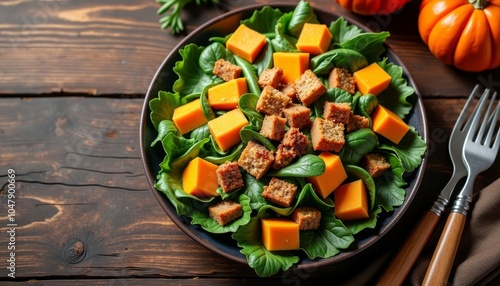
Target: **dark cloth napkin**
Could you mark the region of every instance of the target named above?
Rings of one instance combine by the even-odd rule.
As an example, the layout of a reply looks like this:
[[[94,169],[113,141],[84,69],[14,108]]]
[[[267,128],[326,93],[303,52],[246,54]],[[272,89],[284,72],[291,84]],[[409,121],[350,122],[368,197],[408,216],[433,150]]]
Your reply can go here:
[[[474,285],[500,285],[500,177],[498,179],[482,190],[474,194],[469,213],[454,262],[448,285],[456,286],[461,285],[467,286]],[[403,285],[421,285],[448,214],[444,212],[439,223],[413,268],[408,275]],[[384,270],[386,265],[391,258],[392,252],[380,256],[358,272],[364,275],[353,275],[341,285],[373,285]]]

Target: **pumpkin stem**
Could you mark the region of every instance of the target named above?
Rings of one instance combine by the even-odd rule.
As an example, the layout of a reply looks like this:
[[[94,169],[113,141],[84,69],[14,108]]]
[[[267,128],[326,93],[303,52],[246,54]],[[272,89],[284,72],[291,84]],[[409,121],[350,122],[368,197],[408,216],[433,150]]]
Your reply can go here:
[[[469,3],[476,9],[481,10],[487,7],[488,5],[488,0],[469,0]]]

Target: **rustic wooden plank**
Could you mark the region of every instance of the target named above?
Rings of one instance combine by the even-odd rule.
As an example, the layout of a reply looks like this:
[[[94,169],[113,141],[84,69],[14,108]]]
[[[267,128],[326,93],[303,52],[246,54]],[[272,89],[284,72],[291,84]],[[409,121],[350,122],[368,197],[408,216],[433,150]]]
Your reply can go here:
[[[17,188],[17,200],[16,211],[18,220],[16,257],[19,266],[17,276],[21,279],[57,277],[109,277],[119,279],[129,277],[227,277],[236,275],[248,278],[256,278],[252,269],[215,254],[199,245],[181,231],[165,214],[149,190],[140,158],[139,142],[139,122],[143,99],[75,97],[45,97],[32,99],[4,98],[0,101],[0,113],[4,119],[0,121],[0,180],[1,184],[0,228],[3,233],[7,224],[6,195],[6,170],[10,168],[16,170]],[[430,99],[425,101],[432,143],[428,165],[430,187],[435,185],[436,172],[446,176],[451,172],[447,157],[447,137],[465,100]],[[477,190],[493,181],[500,171],[500,158],[493,168],[482,174],[476,185]],[[311,277],[326,275],[339,270],[335,268],[322,268],[310,273],[289,273],[283,277],[290,279],[304,275]],[[7,248],[0,247],[0,257],[8,257]],[[0,245],[6,245],[8,237],[0,235]],[[426,187],[428,196],[439,190]]]
[[[167,31],[161,30],[156,12],[160,4],[150,0],[130,0],[125,4],[119,0],[100,1],[96,0],[84,1],[56,0],[48,1],[29,0],[25,1],[0,1],[0,67],[0,94],[24,94],[69,93],[99,95],[112,94],[144,94],[156,70],[168,53],[184,36],[173,36]],[[500,70],[471,75],[446,66],[435,59],[421,41],[416,26],[419,1],[413,1],[398,13],[388,16],[362,17],[348,12],[330,0],[313,0],[311,5],[353,18],[375,31],[388,30],[392,35],[388,42],[405,63],[423,94],[437,96],[464,96],[475,83],[483,83],[500,88]],[[193,5],[183,13],[187,33],[209,20],[229,9],[266,1],[238,0],[224,3],[217,7],[205,5],[200,9]],[[288,0],[283,2],[295,3],[297,1]]]

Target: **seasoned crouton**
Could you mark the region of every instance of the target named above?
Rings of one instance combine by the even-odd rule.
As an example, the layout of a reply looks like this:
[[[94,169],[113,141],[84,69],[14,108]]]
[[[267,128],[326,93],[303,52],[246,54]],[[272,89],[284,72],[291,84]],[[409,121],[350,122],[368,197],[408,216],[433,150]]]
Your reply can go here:
[[[344,133],[344,124],[322,119],[322,118],[317,117],[314,121],[312,125],[311,132],[311,137],[312,141],[313,149],[317,151],[333,151],[338,152],[343,146],[345,142]]]
[[[297,154],[297,156],[300,156],[304,155],[307,151],[307,146],[309,145],[309,141],[308,137],[297,128],[293,127],[291,127],[285,134],[283,140],[282,139],[282,144],[286,146],[293,147],[293,149]]]
[[[356,85],[355,80],[353,76],[347,69],[343,68],[334,68],[331,72],[329,76],[328,83],[330,88],[340,88],[346,90],[348,93],[353,94],[355,93],[355,89]]]
[[[287,83],[289,84],[282,84],[279,88],[280,91],[287,96],[293,101],[291,102],[299,102],[298,100],[296,91],[292,83]]]
[[[325,101],[324,106],[323,119],[329,120],[340,123],[347,124],[349,123],[350,116],[351,112],[351,108],[349,103],[341,103]]]
[[[365,117],[360,115],[356,115],[351,112],[350,115],[349,123],[346,126],[346,132],[348,132],[349,133],[358,129],[365,128],[369,128],[370,125],[369,120],[369,119]]]
[[[263,187],[265,189],[262,193],[262,197],[268,201],[274,204],[284,207],[289,207],[293,201],[297,190],[297,186],[282,180],[272,177],[268,185]]]
[[[241,217],[243,214],[242,206],[238,203],[231,201],[222,201],[218,203],[208,207],[209,215],[213,219],[222,226],[226,225],[231,222]]]
[[[216,172],[217,180],[222,189],[226,193],[233,190],[244,186],[244,182],[239,168],[237,162],[227,162],[218,166]]]
[[[283,168],[289,165],[293,160],[293,159],[297,157],[297,153],[294,147],[288,146],[282,145],[284,144],[279,144],[275,155],[275,159],[272,168],[278,170]]]
[[[292,83],[297,93],[299,99],[303,105],[308,106],[314,102],[328,90],[326,88],[317,76],[309,69],[308,69],[297,79]]]
[[[220,59],[215,62],[214,66],[213,73],[221,78],[225,81],[229,81],[240,77],[242,71],[241,67],[232,63],[231,62],[224,59]]]
[[[310,117],[310,109],[300,104],[292,104],[284,109],[283,108],[283,113],[286,119],[288,124],[290,127],[294,127],[300,129],[311,126],[312,122],[311,118]]]
[[[250,140],[240,156],[238,160],[238,165],[255,177],[259,179],[269,170],[272,165],[274,161],[274,156],[273,152],[269,150],[264,146]]]
[[[265,115],[263,120],[262,125],[260,132],[262,135],[269,139],[281,141],[282,140],[285,133],[286,119],[275,115]]]
[[[270,69],[265,69],[260,75],[258,81],[259,86],[262,88],[266,86],[270,86],[274,88],[278,89],[280,85],[282,76],[283,75],[283,71],[280,67],[275,67]]]
[[[299,230],[314,230],[319,228],[321,219],[321,212],[317,209],[311,206],[299,206],[292,212],[292,220],[299,224]]]
[[[282,110],[290,104],[291,104],[291,99],[278,90],[270,86],[265,86],[262,91],[257,102],[256,106],[256,110],[265,114],[269,115],[273,115],[282,116]]]
[[[362,164],[361,166],[374,178],[381,176],[382,174],[391,168],[391,166],[387,161],[384,156],[378,153],[370,153],[363,156]]]

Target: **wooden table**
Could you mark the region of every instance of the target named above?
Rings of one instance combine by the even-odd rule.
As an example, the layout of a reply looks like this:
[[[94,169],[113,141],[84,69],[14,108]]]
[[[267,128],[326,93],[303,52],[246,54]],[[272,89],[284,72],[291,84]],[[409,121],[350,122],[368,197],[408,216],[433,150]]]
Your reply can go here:
[[[258,278],[249,267],[235,263],[202,247],[185,234],[166,216],[150,190],[141,161],[139,145],[139,122],[145,92],[157,68],[168,53],[183,38],[160,29],[156,12],[159,6],[154,0],[107,1],[43,0],[0,1],[0,203],[0,282],[27,281],[32,285],[152,285],[177,282],[183,285],[244,283],[255,284]],[[422,42],[417,31],[418,1],[414,1],[400,12],[390,16],[360,17],[343,10],[331,0],[310,1],[314,6],[354,18],[376,31],[387,30],[392,32],[387,44],[397,53],[408,68],[422,95],[429,125],[429,154],[426,173],[420,192],[425,193],[412,209],[416,213],[423,211],[452,173],[447,148],[447,139],[466,98],[475,84],[483,84],[496,89],[500,88],[500,69],[479,73],[466,73],[445,65],[435,59]],[[15,261],[16,267],[15,280],[7,276],[6,263],[9,253],[7,186],[9,168],[15,171]],[[219,6],[205,5],[202,11],[191,4],[184,15],[187,32],[227,10],[261,1],[225,1]],[[333,269],[319,269],[314,273],[299,273],[287,280],[282,275],[258,283],[271,284],[278,282],[309,282],[317,280]],[[479,190],[495,180],[500,172],[500,162],[498,158],[493,167],[478,177],[474,190]]]

